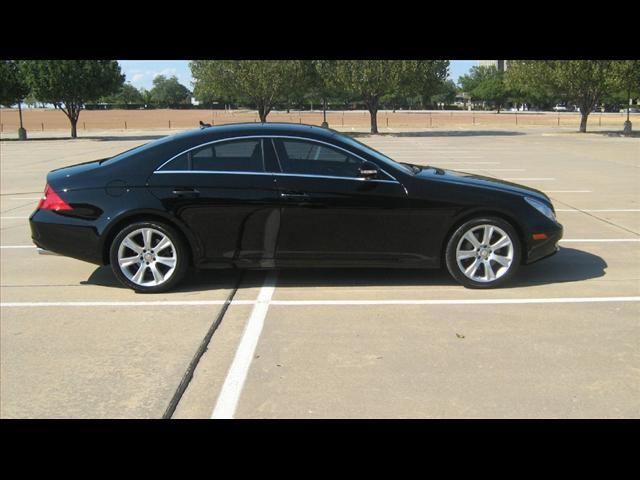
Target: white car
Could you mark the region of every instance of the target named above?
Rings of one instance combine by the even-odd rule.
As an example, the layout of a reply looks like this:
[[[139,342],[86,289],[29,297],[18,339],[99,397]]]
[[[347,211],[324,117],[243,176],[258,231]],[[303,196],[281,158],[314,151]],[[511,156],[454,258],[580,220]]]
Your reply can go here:
[[[567,106],[558,104],[553,107],[553,109],[554,111],[559,112],[564,112],[568,111]]]

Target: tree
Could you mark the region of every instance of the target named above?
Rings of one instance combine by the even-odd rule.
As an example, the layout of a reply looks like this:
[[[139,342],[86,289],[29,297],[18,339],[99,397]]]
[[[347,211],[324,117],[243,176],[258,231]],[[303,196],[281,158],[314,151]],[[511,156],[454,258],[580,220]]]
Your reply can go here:
[[[4,60],[0,62],[0,105],[5,105],[10,106],[16,103],[18,104],[20,126],[18,131],[19,139],[26,139],[26,131],[23,126],[21,104],[24,99],[29,95],[31,90],[29,86],[25,81],[23,76],[20,70],[20,66],[18,62],[9,60]]]
[[[471,95],[472,99],[477,99],[487,103],[499,113],[503,105],[510,96],[510,92],[505,82],[504,76],[504,72],[499,70],[494,66],[474,66],[468,75],[464,75],[459,78],[459,82],[463,90],[467,93]]]
[[[320,100],[323,106],[323,120],[322,127],[329,127],[326,117],[327,103],[329,99],[336,99],[340,98],[340,94],[335,87],[336,62],[332,60],[313,60],[311,64],[310,72],[308,76],[310,80],[310,89],[311,95]]]
[[[449,79],[443,83],[438,91],[431,98],[431,102],[438,104],[443,104],[443,109],[445,105],[450,105],[454,103],[458,92],[456,85],[454,81]]]
[[[257,108],[259,116],[261,122],[266,122],[268,115],[276,103],[285,101],[289,93],[296,90],[300,84],[305,82],[305,71],[302,61],[243,60],[239,61],[227,60],[198,60],[190,62],[190,66],[194,80],[194,92],[197,99],[204,99],[217,97],[229,98],[239,102],[251,103]]]
[[[139,90],[129,83],[124,83],[118,92],[112,95],[104,97],[100,100],[105,103],[116,104],[144,104],[144,99],[142,94]]]
[[[613,70],[614,62],[607,60],[564,60],[562,61],[509,61],[508,75],[510,83],[523,89],[546,90],[559,97],[578,106],[581,114],[580,132],[586,132],[588,116],[596,105],[613,86],[615,82],[615,78]]]
[[[618,89],[621,90],[626,101],[627,113],[627,118],[625,124],[625,133],[631,133],[631,123],[629,117],[629,111],[632,95],[639,97],[640,95],[640,60],[628,60],[624,61],[614,61],[613,69],[615,76],[615,84]]]
[[[150,92],[152,102],[162,107],[167,107],[180,104],[186,104],[190,103],[191,93],[185,86],[179,83],[176,76],[172,76],[168,78],[162,75],[157,75],[153,80],[153,87]]]
[[[122,75],[117,61],[113,60],[36,60],[23,62],[22,67],[26,80],[33,90],[35,97],[44,102],[52,103],[62,110],[69,119],[71,126],[71,138],[77,138],[77,123],[79,115],[85,103],[97,100],[101,97],[117,92],[124,82],[124,75]]]
[[[335,73],[330,80],[332,87],[343,92],[347,95],[364,103],[371,116],[371,133],[378,133],[377,122],[377,115],[381,98],[385,96],[395,96],[432,95],[439,85],[447,77],[448,61],[412,61],[404,60],[400,61],[378,60],[337,60],[335,64]]]

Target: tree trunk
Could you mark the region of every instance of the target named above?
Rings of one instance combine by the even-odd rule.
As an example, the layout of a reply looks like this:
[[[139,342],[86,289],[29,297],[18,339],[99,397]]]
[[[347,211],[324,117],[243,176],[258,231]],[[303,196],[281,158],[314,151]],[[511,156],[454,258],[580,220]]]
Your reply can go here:
[[[20,129],[23,129],[23,119],[22,114],[21,103],[19,100],[18,104],[19,116],[20,125]]]
[[[584,133],[586,133],[587,129],[586,130],[587,125],[587,121],[589,113],[589,109],[581,109],[581,120],[579,130],[579,132]]]
[[[70,118],[71,128],[71,138],[77,138],[77,117],[75,118]]]
[[[374,134],[378,134],[377,117],[377,111],[378,111],[377,107],[370,107],[369,110],[371,118],[371,133]]]
[[[259,105],[258,108],[258,112],[261,123],[266,123],[267,121],[267,116],[269,112],[265,106],[263,105]]]

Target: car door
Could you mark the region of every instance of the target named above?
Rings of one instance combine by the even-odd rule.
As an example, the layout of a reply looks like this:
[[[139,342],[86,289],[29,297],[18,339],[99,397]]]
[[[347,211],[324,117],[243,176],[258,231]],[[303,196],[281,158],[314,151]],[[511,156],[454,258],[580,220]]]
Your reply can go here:
[[[406,191],[400,182],[380,168],[376,178],[364,179],[360,169],[367,164],[365,159],[338,146],[313,139],[290,137],[277,137],[272,139],[280,171],[277,175],[277,183],[282,206],[281,222],[276,253],[276,262],[282,266],[303,264],[318,265],[321,261],[325,265],[395,264],[413,260],[413,254],[407,251],[403,236],[408,232],[409,206]]]
[[[208,267],[224,266],[230,263],[251,266],[268,266],[273,262],[280,215],[278,194],[273,174],[265,172],[262,139],[255,136],[211,142],[188,150],[162,165],[149,179],[150,191],[161,200],[166,210],[171,212],[190,228],[199,241],[199,266]]]

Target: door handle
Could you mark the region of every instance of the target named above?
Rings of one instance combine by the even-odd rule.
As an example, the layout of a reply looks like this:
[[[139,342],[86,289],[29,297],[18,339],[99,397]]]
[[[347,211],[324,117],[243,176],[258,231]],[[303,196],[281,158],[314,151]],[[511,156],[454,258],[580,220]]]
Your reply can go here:
[[[179,196],[187,196],[196,197],[200,195],[200,193],[197,189],[193,188],[179,187],[175,187],[172,193]]]
[[[309,195],[305,193],[299,192],[281,192],[280,194],[281,198],[301,199],[305,198],[309,198]]]

